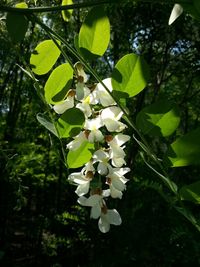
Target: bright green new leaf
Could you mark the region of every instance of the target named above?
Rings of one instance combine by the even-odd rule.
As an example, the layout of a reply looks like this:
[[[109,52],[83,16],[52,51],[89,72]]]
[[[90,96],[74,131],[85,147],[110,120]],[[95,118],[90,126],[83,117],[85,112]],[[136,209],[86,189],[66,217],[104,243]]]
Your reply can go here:
[[[56,62],[61,53],[57,46],[56,45],[52,40],[46,40],[37,45],[37,46],[32,54],[31,53],[30,63],[32,67],[33,72],[36,74],[41,75],[45,74],[50,71],[50,70]]]
[[[114,69],[112,75],[112,85],[114,89],[114,90],[126,93],[131,97],[135,96],[136,95],[141,91],[144,89],[147,84],[149,77],[149,68],[146,62],[143,58],[132,53],[124,56],[124,57],[119,60]]]
[[[191,201],[196,203],[199,204],[200,204],[200,181],[193,183],[189,185],[184,186],[180,189],[179,193],[182,199],[185,200]]]
[[[199,165],[200,163],[200,128],[195,129],[197,130],[192,131],[176,140],[175,142],[171,144],[166,154],[166,163],[170,166],[174,167],[178,167],[192,165]]]
[[[87,60],[93,59],[104,54],[108,46],[110,39],[110,25],[109,20],[105,13],[103,8],[99,7],[97,8],[93,8],[88,14],[84,22],[81,27],[79,34],[79,47],[82,54]]]
[[[71,9],[67,10],[63,10],[62,13],[63,20],[67,22],[68,21],[70,20],[73,10]],[[62,0],[62,6],[67,5],[69,5],[73,4],[73,0]]]
[[[145,134],[147,134],[155,136],[163,136],[165,137],[170,135],[175,131],[178,126],[180,122],[180,119],[178,107],[176,105],[172,105],[169,101],[159,101],[141,110],[137,116],[136,120],[136,124],[139,129]]]
[[[53,104],[62,100],[63,100],[66,95],[67,91],[69,90],[72,83],[73,77],[73,69],[68,62],[59,66],[53,70],[46,83],[44,88],[45,94],[45,98],[48,104]]]
[[[15,7],[20,8],[28,8],[28,6],[25,2],[21,2],[17,4],[16,3]]]
[[[59,135],[61,138],[65,138],[76,135],[79,133],[82,127],[85,120],[85,119],[84,115],[82,111],[76,108],[72,108],[70,109],[69,109],[64,113],[62,115],[59,119],[56,125],[56,127],[59,133]]]
[[[90,160],[92,156],[92,153],[94,149],[94,144],[90,143],[86,141],[84,142],[83,142],[79,149],[78,149],[74,151],[69,151],[68,155],[67,156],[67,163],[69,168],[77,168],[82,166]]]
[[[58,137],[57,131],[54,125],[49,119],[46,115],[38,113],[36,117],[39,123],[41,124],[52,133],[56,136]]]

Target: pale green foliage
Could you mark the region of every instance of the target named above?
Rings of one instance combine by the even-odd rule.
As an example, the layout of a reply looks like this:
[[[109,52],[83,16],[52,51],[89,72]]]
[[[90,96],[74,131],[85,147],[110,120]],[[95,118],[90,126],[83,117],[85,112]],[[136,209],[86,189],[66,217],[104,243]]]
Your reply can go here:
[[[71,10],[63,10],[62,13],[63,20],[67,22],[70,20],[73,10],[69,9]],[[71,0],[62,0],[62,5],[69,5],[73,4],[73,1]]]
[[[99,8],[93,8],[88,14],[84,22],[81,27],[79,34],[79,48],[82,54],[87,60],[95,58],[104,54],[108,46],[110,39],[110,25],[109,20],[104,11],[101,7],[97,7]]]
[[[53,66],[56,62],[61,53],[59,49],[56,45],[53,40],[46,40],[37,45],[37,46],[32,54],[31,53],[30,63],[32,67],[33,72],[38,75],[42,75],[45,74],[50,71]]]
[[[114,69],[112,75],[112,81],[113,89],[124,93],[131,97],[136,95],[144,89],[147,84],[147,82],[149,78],[149,69],[147,64],[143,58],[132,53],[126,55],[122,58],[119,60]]]
[[[200,181],[196,181],[198,182],[192,183],[193,184],[183,186],[180,190],[179,193],[182,199],[185,200],[195,202],[196,204],[200,204]]]
[[[94,144],[90,143],[86,141],[84,142],[83,142],[81,146],[75,151],[69,151],[67,157],[67,164],[69,168],[77,168],[82,166],[91,159],[92,155],[92,151],[94,148]]]
[[[68,90],[70,87],[72,83],[73,75],[73,70],[69,63],[65,63],[65,64],[60,65],[56,68],[53,70],[46,83],[44,88],[45,94],[45,98],[48,104],[53,104],[62,100],[63,100],[66,95]]]
[[[177,128],[180,122],[180,120],[179,111],[177,106],[172,104],[168,101],[159,101],[155,103],[146,107],[138,113],[136,122],[137,126],[144,134],[148,134],[154,136],[166,136],[164,137],[171,135]]]
[[[71,137],[75,135],[80,132],[81,127],[82,127],[85,120],[85,118],[83,112],[76,108],[72,108],[70,109],[69,109],[63,114],[61,116],[58,120],[56,124],[56,127],[58,131],[60,137],[63,138]]]
[[[200,156],[199,158],[200,152],[200,138],[199,140],[200,132],[200,128],[197,129],[192,131],[187,134],[186,135],[179,138],[174,142],[170,145],[169,150],[168,148],[167,156],[169,160],[168,164],[173,167],[178,167],[192,165],[200,164]]]

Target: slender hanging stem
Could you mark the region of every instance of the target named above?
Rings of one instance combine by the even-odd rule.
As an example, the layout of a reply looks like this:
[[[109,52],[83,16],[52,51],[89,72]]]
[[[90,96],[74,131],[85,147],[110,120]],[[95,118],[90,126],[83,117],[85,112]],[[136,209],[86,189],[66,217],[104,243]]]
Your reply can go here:
[[[69,10],[74,9],[91,7],[100,5],[113,4],[124,4],[124,1],[110,0],[105,0],[103,1],[91,1],[68,5],[48,7],[44,7],[24,8],[19,8],[2,5],[0,5],[0,11],[5,12],[10,12],[28,14],[38,13],[47,12],[52,12],[56,11]],[[153,3],[163,4],[168,5],[172,5],[176,3],[183,4],[191,4],[191,0],[136,0],[133,2]]]

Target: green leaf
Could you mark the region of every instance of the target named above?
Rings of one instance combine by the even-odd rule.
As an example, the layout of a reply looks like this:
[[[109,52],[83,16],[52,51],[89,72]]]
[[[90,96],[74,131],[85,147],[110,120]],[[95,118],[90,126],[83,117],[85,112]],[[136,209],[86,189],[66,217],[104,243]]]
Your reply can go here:
[[[200,1],[198,0],[193,0],[193,2],[194,6],[198,13],[199,15],[200,13]]]
[[[63,10],[62,13],[63,20],[67,22],[70,20],[73,10],[71,9],[67,10]],[[65,5],[69,5],[73,4],[73,0],[62,0],[62,6]]]
[[[21,2],[17,4],[16,3],[15,7],[20,8],[28,8],[28,6],[25,2]]]
[[[52,133],[56,136],[58,137],[57,131],[54,125],[49,119],[46,115],[38,113],[36,117],[39,123],[42,125]]]
[[[190,132],[184,136],[181,137],[171,144],[166,154],[166,156],[165,160],[167,165],[174,167],[178,167],[192,165],[199,165],[200,163],[200,127],[195,130]]]
[[[119,60],[114,69],[112,75],[112,85],[114,89],[114,90],[127,93],[130,97],[132,97],[136,95],[145,88],[146,85],[149,78],[149,68],[146,62],[143,58],[132,53],[126,55]]]
[[[66,95],[67,91],[69,90],[72,83],[73,75],[73,70],[69,63],[66,63],[59,66],[53,70],[46,83],[44,88],[45,94],[45,98],[48,104],[53,104],[62,100],[63,100]]]
[[[85,119],[84,115],[82,111],[76,108],[73,108],[69,109],[64,113],[62,115],[59,119],[56,125],[56,127],[59,133],[59,135],[61,138],[65,138],[76,135],[79,133],[84,123]]]
[[[84,22],[81,27],[79,34],[79,47],[82,54],[86,59],[91,60],[103,55],[105,52],[108,46],[110,39],[110,25],[109,20],[105,13],[103,8],[99,7],[98,8],[94,7],[88,14]]]
[[[198,204],[200,204],[200,181],[193,183],[189,185],[184,186],[180,189],[179,193],[181,197],[182,200],[186,200],[194,202]]]
[[[193,4],[186,3],[182,3],[184,4],[181,4],[184,9],[184,11],[185,11],[190,14],[193,18],[198,20],[199,22],[200,18],[200,11],[198,11],[193,2]],[[196,0],[198,1],[200,0]]]
[[[6,17],[6,23],[7,29],[12,40],[16,43],[22,41],[24,38],[28,28],[28,21],[23,14],[12,13],[8,13]]]
[[[32,65],[32,69],[35,74],[41,75],[45,74],[50,71],[50,70],[56,62],[61,53],[57,46],[56,45],[52,40],[46,40],[37,45],[37,46],[32,54],[31,53],[30,64]]]
[[[139,112],[136,119],[136,124],[139,129],[145,134],[147,134],[155,136],[163,136],[165,137],[170,135],[175,131],[178,126],[180,122],[180,119],[178,107],[176,105],[172,105],[169,101],[165,101],[161,100],[147,107],[146,107]]]
[[[67,156],[67,163],[69,168],[77,168],[82,166],[90,160],[92,156],[92,150],[94,150],[94,144],[90,143],[86,141],[84,142],[83,142],[79,149],[78,149],[75,151],[69,151],[68,155]]]

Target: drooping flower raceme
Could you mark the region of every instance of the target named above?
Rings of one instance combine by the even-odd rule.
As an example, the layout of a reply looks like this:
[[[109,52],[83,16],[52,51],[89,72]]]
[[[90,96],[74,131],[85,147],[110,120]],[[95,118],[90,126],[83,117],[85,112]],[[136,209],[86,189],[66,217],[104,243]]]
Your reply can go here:
[[[85,73],[81,64],[75,64],[76,76],[75,89],[70,90],[65,99],[53,107],[56,113],[61,114],[67,110],[74,107],[80,109],[83,113],[85,117],[85,121],[81,130],[66,146],[68,150],[75,152],[84,144],[93,143],[94,149],[90,151],[91,157],[89,162],[85,162],[85,166],[81,170],[71,173],[68,177],[69,181],[76,186],[75,192],[78,196],[78,203],[81,205],[91,207],[90,217],[94,219],[98,219],[98,226],[101,232],[105,233],[109,231],[111,225],[121,225],[121,218],[116,209],[108,209],[106,203],[109,197],[121,199],[126,188],[126,184],[129,180],[124,176],[131,170],[126,166],[126,154],[125,145],[131,137],[121,132],[127,128],[126,124],[121,121],[123,117],[123,111],[117,105],[115,101],[110,94],[113,90],[110,77],[102,81],[105,85],[109,92],[104,87],[101,83],[87,85],[88,77]]]

